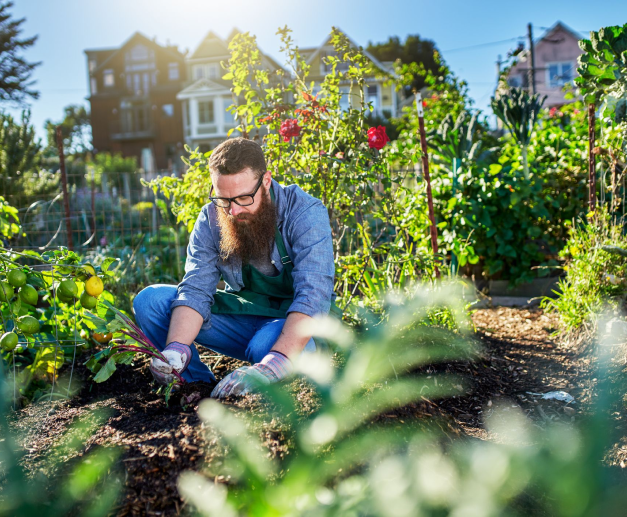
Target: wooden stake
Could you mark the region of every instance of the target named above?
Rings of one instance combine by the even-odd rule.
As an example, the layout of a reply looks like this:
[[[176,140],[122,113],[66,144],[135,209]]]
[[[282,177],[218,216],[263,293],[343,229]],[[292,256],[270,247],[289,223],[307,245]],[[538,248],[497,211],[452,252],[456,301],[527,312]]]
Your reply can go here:
[[[432,193],[430,179],[426,137],[424,122],[424,113],[421,94],[418,92],[416,95],[416,105],[419,123],[419,134],[421,146],[423,173],[427,186],[428,214],[429,212],[431,242],[434,258],[434,263],[436,278],[439,279],[440,275],[437,257],[438,253],[437,234],[437,228],[435,222]]]

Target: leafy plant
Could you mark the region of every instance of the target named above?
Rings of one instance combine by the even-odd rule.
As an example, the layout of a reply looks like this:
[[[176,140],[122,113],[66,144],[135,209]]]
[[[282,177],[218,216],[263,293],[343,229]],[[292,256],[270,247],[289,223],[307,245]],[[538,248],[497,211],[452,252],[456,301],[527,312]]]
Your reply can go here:
[[[169,362],[164,357],[161,352],[129,317],[104,299],[98,306],[98,316],[86,310],[84,317],[87,325],[94,331],[103,334],[111,334],[113,338],[110,345],[93,355],[85,364],[87,368],[95,374],[93,380],[98,383],[108,380],[116,370],[116,364],[130,364],[137,353],[142,353],[159,359],[166,363]],[[172,373],[182,385],[186,381],[174,369]],[[167,389],[165,398],[169,398],[174,382]]]
[[[609,310],[619,316],[624,309],[627,298],[627,262],[623,251],[627,246],[627,239],[624,234],[622,224],[615,224],[606,210],[602,210],[588,214],[587,219],[571,229],[570,237],[561,254],[567,261],[566,268],[566,276],[559,284],[559,291],[555,299],[544,299],[543,306],[550,310],[558,312],[563,330],[569,332],[579,328],[585,329],[590,336],[595,332],[598,324],[599,316]]]
[[[511,88],[509,92],[500,94],[497,98],[492,98],[491,106],[495,114],[503,123],[521,147],[521,152],[524,177],[529,180],[530,174],[528,159],[528,148],[532,133],[546,96],[542,97],[539,93],[532,96],[521,88]]]

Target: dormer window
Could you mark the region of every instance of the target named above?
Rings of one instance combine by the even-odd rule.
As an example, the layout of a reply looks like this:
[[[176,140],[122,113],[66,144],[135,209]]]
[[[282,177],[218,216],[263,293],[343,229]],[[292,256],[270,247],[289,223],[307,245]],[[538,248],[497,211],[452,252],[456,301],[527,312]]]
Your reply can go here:
[[[114,87],[115,85],[115,79],[114,72],[112,69],[108,69],[103,71],[103,83],[105,87]]]

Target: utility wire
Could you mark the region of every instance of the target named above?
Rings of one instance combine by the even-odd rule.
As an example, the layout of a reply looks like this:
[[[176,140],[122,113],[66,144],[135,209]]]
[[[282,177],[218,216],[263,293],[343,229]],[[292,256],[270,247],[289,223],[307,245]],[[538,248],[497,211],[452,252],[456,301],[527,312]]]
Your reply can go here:
[[[513,41],[517,41],[526,37],[524,35],[519,37],[511,38],[503,40],[492,42],[463,47],[442,51],[442,53],[447,53],[466,50],[483,47],[495,45]]]

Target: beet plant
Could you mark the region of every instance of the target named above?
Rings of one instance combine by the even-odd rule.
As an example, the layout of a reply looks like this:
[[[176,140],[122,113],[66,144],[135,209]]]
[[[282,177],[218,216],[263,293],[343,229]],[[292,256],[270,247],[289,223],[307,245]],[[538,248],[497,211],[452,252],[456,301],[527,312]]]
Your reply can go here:
[[[161,352],[128,316],[108,302],[104,300],[97,305],[97,315],[87,310],[84,314],[84,319],[88,327],[95,333],[105,335],[111,333],[113,338],[105,348],[92,355],[85,364],[94,374],[93,380],[98,383],[108,380],[116,370],[116,364],[131,364],[136,354],[140,353],[168,362]],[[174,385],[186,383],[178,372],[172,370],[176,380],[166,388],[166,402]]]

